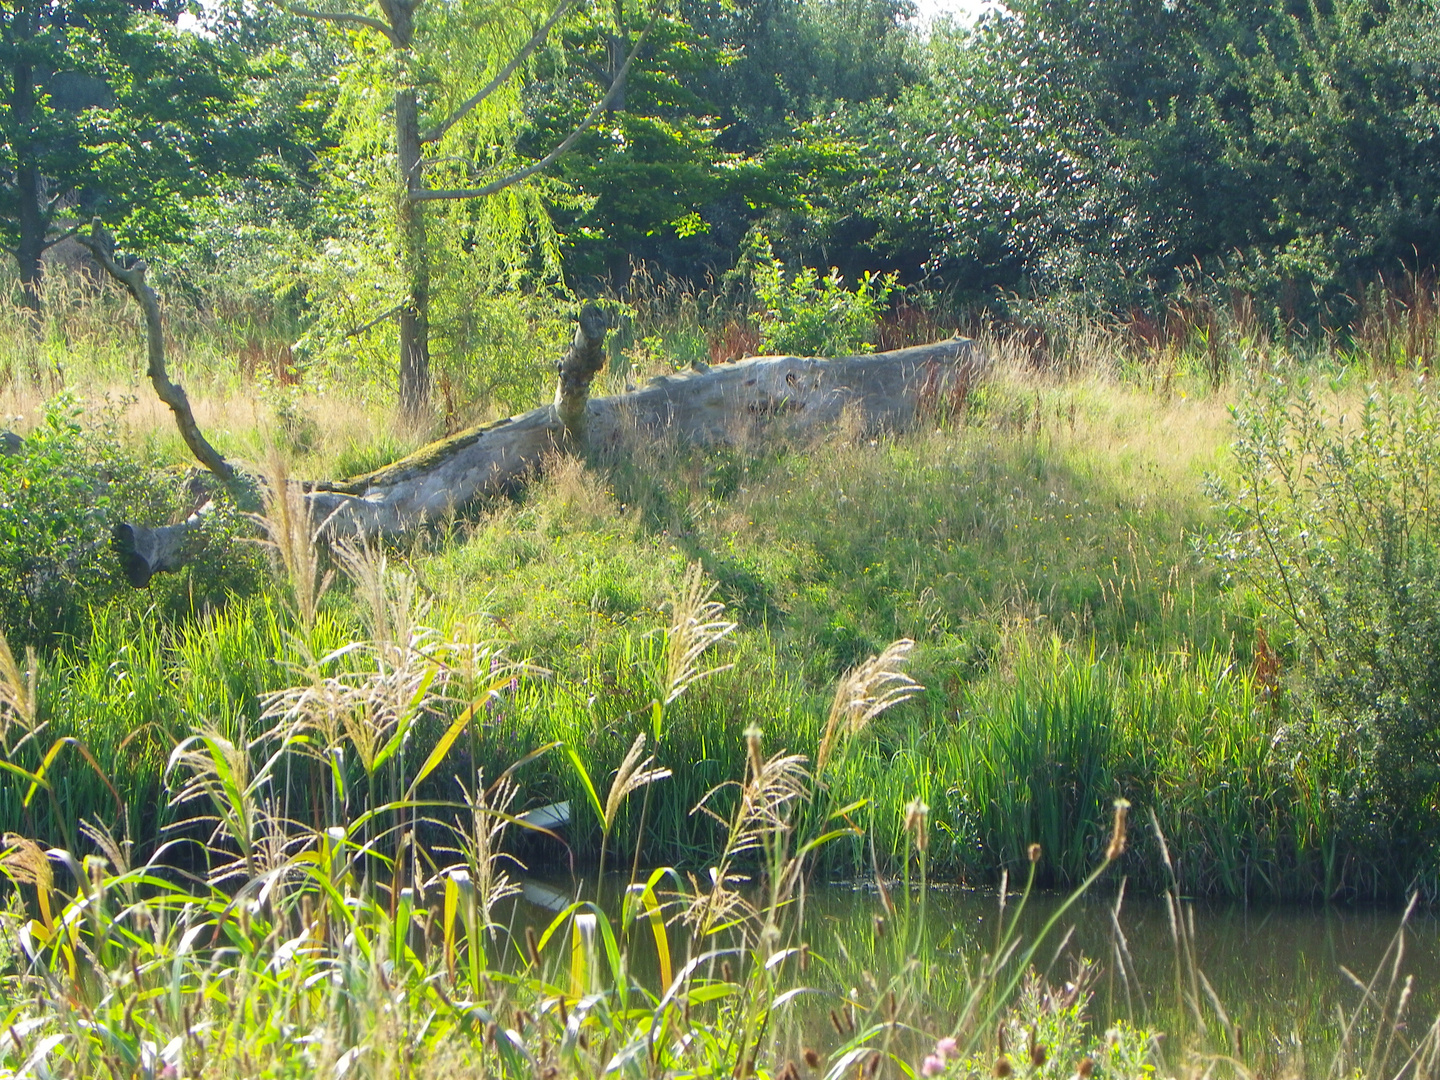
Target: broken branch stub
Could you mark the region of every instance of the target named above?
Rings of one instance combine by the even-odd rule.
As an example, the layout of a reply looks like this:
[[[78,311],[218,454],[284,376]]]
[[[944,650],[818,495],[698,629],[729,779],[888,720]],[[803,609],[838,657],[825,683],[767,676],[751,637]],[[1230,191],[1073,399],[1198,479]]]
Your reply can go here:
[[[607,316],[591,302],[582,309],[572,344],[558,365],[558,375],[554,407],[567,438],[574,447],[585,446],[585,422],[590,386],[607,361],[604,343],[609,324]]]

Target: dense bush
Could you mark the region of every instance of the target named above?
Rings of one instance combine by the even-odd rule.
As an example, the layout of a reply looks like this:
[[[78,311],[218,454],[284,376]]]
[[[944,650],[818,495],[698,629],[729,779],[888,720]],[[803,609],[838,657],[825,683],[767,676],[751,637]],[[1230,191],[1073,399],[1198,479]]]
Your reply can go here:
[[[1080,291],[1119,311],[1136,306],[1156,310],[1197,265],[1224,284],[1260,296],[1277,322],[1350,318],[1343,296],[1378,274],[1395,275],[1402,261],[1429,267],[1440,254],[1440,215],[1435,196],[1440,164],[1434,149],[1440,122],[1440,78],[1432,0],[1234,7],[1209,0],[1143,0],[1121,4],[1079,4],[1056,0],[1011,0],[970,31],[934,34],[929,82],[891,101],[864,102],[836,111],[809,134],[852,144],[860,166],[835,182],[819,182],[796,229],[824,248],[868,248],[865,266],[891,266],[966,294],[993,298],[995,288],[1037,295]]]
[[[1394,869],[1402,876],[1433,867],[1433,842],[1440,834],[1440,513],[1440,403],[1429,380],[1371,386],[1360,400],[1340,382],[1329,387],[1277,374],[1255,382],[1235,412],[1238,486],[1222,493],[1233,524],[1220,553],[1236,576],[1258,592],[1291,640],[1301,704],[1315,707],[1320,724],[1339,728],[1353,763],[1348,790],[1337,792],[1350,838],[1361,846],[1390,848],[1401,856]]]
[[[60,636],[87,637],[93,612],[132,594],[110,547],[111,528],[117,520],[164,524],[181,512],[177,480],[123,441],[113,414],[101,413],[96,424],[84,426],[76,399],[64,394],[47,404],[42,421],[12,453],[0,455],[0,626],[13,648],[53,646]],[[143,602],[178,613],[194,607],[222,602],[229,593],[258,586],[260,579],[255,553],[236,549],[233,542],[239,521],[235,511],[222,508],[210,516],[197,542],[207,551],[191,571],[162,580]]]

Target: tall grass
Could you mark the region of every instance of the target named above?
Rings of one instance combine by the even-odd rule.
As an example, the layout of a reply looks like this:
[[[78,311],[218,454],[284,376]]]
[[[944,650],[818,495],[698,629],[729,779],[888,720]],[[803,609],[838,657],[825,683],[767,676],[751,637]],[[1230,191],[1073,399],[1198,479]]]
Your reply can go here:
[[[714,819],[689,814],[709,789],[745,770],[744,731],[757,724],[779,745],[820,747],[831,724],[833,681],[898,639],[914,640],[910,672],[928,689],[857,733],[844,764],[826,761],[826,783],[846,805],[881,790],[896,794],[860,810],[875,848],[841,837],[819,856],[828,873],[903,872],[908,803],[927,805],[934,834],[927,856],[934,875],[988,882],[998,867],[1022,870],[1030,842],[1043,843],[1040,883],[1075,884],[1095,858],[1114,796],[1161,813],[1185,890],[1225,896],[1323,897],[1373,889],[1365,853],[1339,844],[1330,793],[1345,762],[1337,747],[1281,754],[1287,713],[1251,657],[1252,616],[1222,592],[1195,544],[1216,522],[1201,489],[1201,473],[1221,461],[1224,408],[1212,395],[1165,399],[1096,375],[1061,382],[1003,369],[953,423],[904,437],[839,434],[806,446],[763,442],[708,452],[654,443],[595,465],[561,458],[523,498],[387,558],[439,643],[478,627],[531,667],[515,673],[516,689],[475,712],[449,750],[461,776],[561,741],[575,757],[549,756],[529,766],[520,796],[535,805],[570,803],[575,849],[639,852],[642,863],[703,864],[724,840]],[[351,640],[407,642],[410,631],[375,622],[388,603],[359,566],[327,592],[306,524],[279,499],[272,510],[286,600],[246,600],[179,624],[136,610],[98,613],[94,641],[46,660],[39,680],[41,709],[55,732],[91,744],[122,792],[144,851],[176,814],[158,795],[164,761],[175,743],[212,728],[228,740],[263,729],[263,702],[301,672],[317,688],[359,678],[356,649],[322,661]],[[669,703],[667,685],[688,680],[668,644],[683,635],[669,602],[698,565],[735,624],[722,667]],[[0,825],[72,845],[80,819],[113,814],[114,798],[98,777],[70,770],[53,801],[18,805],[23,793],[0,793]],[[582,815],[643,731],[659,767],[686,768],[611,812]],[[450,705],[405,720],[406,754],[422,759],[447,731]],[[516,839],[528,857],[556,859],[543,836]],[[1136,885],[1162,887],[1152,858],[1137,859]],[[366,788],[369,769],[351,753],[346,782]],[[400,691],[410,653],[386,661]],[[439,773],[420,794],[449,797]],[[695,627],[713,623],[694,603]]]
[[[700,451],[656,440],[589,463],[562,458],[524,494],[386,556],[401,563],[439,638],[478,623],[512,655],[533,661],[512,693],[478,713],[450,751],[466,770],[512,760],[559,739],[573,750],[598,793],[642,730],[662,754],[651,712],[670,630],[666,602],[697,564],[736,624],[724,670],[663,709],[663,753],[684,755],[684,772],[595,822],[578,814],[572,825],[581,848],[598,851],[600,835],[649,862],[702,862],[720,840],[717,822],[687,814],[707,790],[745,768],[743,731],[757,723],[782,745],[820,745],[836,678],[899,639],[914,640],[911,672],[928,690],[857,736],[854,757],[828,781],[853,802],[879,787],[905,796],[865,809],[877,855],[846,837],[821,856],[834,873],[904,868],[906,804],[928,805],[936,833],[927,855],[936,874],[980,881],[1000,866],[1018,870],[1037,835],[1047,852],[1037,880],[1073,884],[1095,853],[1112,796],[1160,813],[1186,891],[1229,896],[1341,897],[1394,890],[1375,873],[1378,856],[1339,840],[1334,793],[1352,764],[1338,741],[1296,741],[1302,725],[1253,646],[1257,609],[1204,558],[1204,539],[1221,525],[1201,486],[1205,473],[1226,470],[1226,407],[1200,351],[1198,302],[1177,308],[1163,333],[1091,320],[1038,337],[1023,325],[987,330],[996,370],[938,427],[902,436],[845,429],[801,445],[758,433],[734,447]],[[94,746],[134,820],[136,842],[153,845],[173,813],[156,794],[169,748],[203,729],[259,731],[263,700],[303,669],[313,681],[357,676],[346,657],[319,665],[338,646],[371,633],[375,603],[352,581],[323,593],[324,568],[300,565],[308,531],[294,522],[277,533],[293,567],[273,599],[250,598],[178,621],[140,610],[96,612],[95,640],[42,657],[38,709],[55,734]],[[112,811],[116,799],[92,769],[59,776],[54,800],[0,791],[0,823],[72,845],[80,819]],[[657,333],[668,325],[715,329],[701,297],[654,284],[629,299]],[[537,804],[588,802],[580,771],[558,757],[533,764],[522,795]],[[1293,347],[1218,309],[1211,311],[1231,367]],[[406,737],[422,757],[445,733],[446,709],[415,717]],[[1422,341],[1424,289],[1385,324]],[[367,449],[325,438],[313,454],[356,463]],[[1163,885],[1150,859],[1139,860],[1136,883]],[[353,414],[323,405],[336,427],[354,427]]]

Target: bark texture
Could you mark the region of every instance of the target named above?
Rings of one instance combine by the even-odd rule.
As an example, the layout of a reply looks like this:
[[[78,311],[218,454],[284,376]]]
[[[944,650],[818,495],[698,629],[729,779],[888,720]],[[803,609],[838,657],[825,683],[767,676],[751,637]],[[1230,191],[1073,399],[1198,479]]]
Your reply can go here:
[[[558,365],[558,377],[554,408],[569,441],[576,446],[584,446],[586,433],[586,413],[590,386],[608,359],[604,347],[605,335],[609,325],[608,320],[595,304],[586,304],[579,317],[579,323],[571,346]]]
[[[583,437],[582,447],[593,451],[622,450],[628,440],[672,436],[696,445],[723,444],[757,429],[803,432],[834,423],[848,407],[866,429],[904,429],[948,401],[962,397],[986,361],[969,339],[960,338],[891,352],[839,358],[761,357],[653,380],[641,390],[617,396],[588,399],[583,395],[603,359],[604,321],[583,316],[575,341],[562,364],[556,403],[439,441],[392,465],[352,480],[304,485],[312,516],[327,539],[397,536],[441,519],[475,499],[511,490],[535,474],[546,455]],[[116,529],[116,543],[132,583],[143,584],[151,575],[178,567],[189,531],[199,527],[203,511],[184,522],[151,530],[132,523]]]

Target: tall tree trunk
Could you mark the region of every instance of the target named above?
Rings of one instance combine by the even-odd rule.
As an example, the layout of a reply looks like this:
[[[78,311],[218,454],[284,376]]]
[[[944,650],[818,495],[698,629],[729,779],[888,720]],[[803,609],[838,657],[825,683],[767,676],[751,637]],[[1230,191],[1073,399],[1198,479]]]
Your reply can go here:
[[[613,32],[607,35],[607,71],[612,88],[616,84],[630,51],[631,45],[630,36],[625,21],[624,0],[614,0],[613,11],[615,26]],[[625,86],[621,84],[607,111],[607,115],[626,111]]]
[[[412,77],[406,72],[395,97],[398,172],[397,219],[406,302],[400,313],[399,395],[402,412],[410,418],[422,418],[430,407],[431,377],[428,332],[428,311],[430,275],[424,204],[412,198],[423,186],[418,103]],[[404,0],[397,0],[391,8],[400,61],[408,66],[413,35],[413,4]]]
[[[34,329],[38,332],[41,309],[40,285],[42,274],[41,258],[45,247],[45,236],[48,223],[43,209],[44,185],[35,157],[34,127],[35,97],[33,66],[20,60],[13,68],[13,93],[11,105],[19,134],[16,146],[19,238],[15,253],[25,306],[30,313]],[[21,40],[30,40],[34,34],[34,15],[28,6],[22,6],[15,16],[14,29]]]

